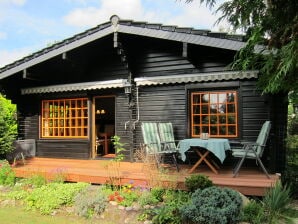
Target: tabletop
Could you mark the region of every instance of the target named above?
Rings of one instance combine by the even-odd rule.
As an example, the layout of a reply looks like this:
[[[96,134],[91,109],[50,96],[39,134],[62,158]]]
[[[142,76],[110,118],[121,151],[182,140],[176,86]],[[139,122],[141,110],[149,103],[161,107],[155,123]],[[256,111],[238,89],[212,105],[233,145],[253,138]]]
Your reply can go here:
[[[226,157],[226,155],[225,151],[231,149],[229,144],[229,140],[228,139],[214,138],[205,139],[195,138],[191,138],[189,139],[184,139],[180,141],[179,141],[178,145],[180,156],[181,154],[181,159],[185,162],[186,158],[185,152],[191,148],[197,146],[202,147],[213,153],[221,162],[222,164]]]

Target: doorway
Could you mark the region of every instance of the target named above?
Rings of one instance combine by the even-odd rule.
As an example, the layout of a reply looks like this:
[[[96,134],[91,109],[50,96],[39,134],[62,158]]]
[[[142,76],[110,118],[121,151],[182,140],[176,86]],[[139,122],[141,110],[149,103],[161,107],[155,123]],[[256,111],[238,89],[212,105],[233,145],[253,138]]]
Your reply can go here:
[[[94,116],[93,123],[93,130],[94,142],[93,158],[111,158],[115,157],[115,150],[111,140],[111,137],[115,135],[115,96],[98,96],[93,98],[93,103],[94,107],[93,112]]]

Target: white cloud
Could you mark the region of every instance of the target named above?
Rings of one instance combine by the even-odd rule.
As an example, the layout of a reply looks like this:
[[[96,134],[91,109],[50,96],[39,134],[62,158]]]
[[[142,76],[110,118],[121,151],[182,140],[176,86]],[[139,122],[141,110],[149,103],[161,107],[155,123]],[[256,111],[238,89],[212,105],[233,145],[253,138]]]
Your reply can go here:
[[[88,27],[95,26],[104,22],[107,22],[112,15],[116,14],[122,19],[129,19],[137,21],[144,21],[148,22],[191,27],[206,29],[219,30],[218,26],[213,26],[218,16],[211,13],[209,9],[204,5],[200,5],[200,1],[195,1],[191,3],[187,4],[183,1],[168,0],[166,1],[158,1],[146,0],[147,5],[145,11],[145,1],[137,0],[121,0],[121,4],[119,4],[119,0],[100,0],[100,7],[88,7],[76,8],[63,18],[68,25],[82,27]]]
[[[28,48],[22,48],[24,49],[9,50],[11,51],[4,50],[0,50],[0,68],[24,57],[32,53],[32,49]]]
[[[142,3],[141,5],[141,0],[121,0],[121,4],[119,4],[119,0],[101,0],[101,4],[99,8],[93,7],[78,8],[73,10],[69,14],[64,17],[64,21],[68,24],[74,26],[79,26],[83,27],[94,26],[107,21],[112,15],[117,14],[120,18],[127,19],[138,18],[142,18],[143,12]]]

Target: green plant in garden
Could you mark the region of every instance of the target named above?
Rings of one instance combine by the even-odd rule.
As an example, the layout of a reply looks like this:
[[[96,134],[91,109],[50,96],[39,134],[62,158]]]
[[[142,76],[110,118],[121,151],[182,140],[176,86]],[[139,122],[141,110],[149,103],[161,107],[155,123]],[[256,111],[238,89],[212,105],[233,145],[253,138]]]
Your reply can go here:
[[[189,191],[193,192],[198,189],[204,189],[213,186],[213,184],[211,180],[210,180],[208,176],[201,174],[195,174],[185,178],[185,185]]]
[[[17,132],[16,111],[16,105],[13,104],[3,96],[0,93],[0,155],[2,155],[2,157],[7,153],[12,151],[13,149],[13,143],[15,140],[17,136]]]
[[[247,205],[243,207],[242,214],[242,218],[240,219],[244,222],[247,222],[251,224],[260,224],[265,223],[266,219],[264,211],[264,209],[261,203],[254,200],[251,200]]]
[[[114,159],[112,160],[117,161],[119,161],[117,162],[123,161],[124,157],[123,151],[125,151],[124,145],[126,144],[120,142],[120,137],[116,135],[111,138],[114,146],[115,148],[116,155]]]
[[[263,199],[264,208],[266,213],[267,213],[268,223],[272,224],[277,222],[282,219],[288,222],[289,223],[294,223],[293,220],[297,215],[297,213],[290,207],[291,199],[291,192],[290,187],[286,186],[282,186],[281,182],[279,181],[278,181],[273,188],[269,189],[267,193],[265,195]]]
[[[33,187],[38,188],[42,186],[47,184],[47,180],[44,175],[38,174],[33,174],[33,175],[29,177],[22,180],[21,183],[25,185],[28,185]]]
[[[109,177],[109,181],[107,184],[111,185],[115,189],[120,187],[121,183],[120,164],[121,161],[123,161],[124,157],[123,151],[125,151],[124,145],[126,144],[120,142],[120,137],[118,136],[113,136],[112,139],[113,144],[115,148],[116,155],[114,159],[110,161],[107,162],[104,166],[104,167],[107,171]]]
[[[43,214],[50,214],[54,209],[58,208],[63,205],[70,205],[74,203],[74,199],[75,195],[88,186],[90,185],[86,183],[75,183],[71,184],[55,183],[50,183],[39,188],[34,188],[27,198],[25,200],[28,209],[37,209]]]
[[[219,224],[230,224],[237,223],[240,217],[239,216],[241,209],[242,203],[242,199],[238,192],[228,188],[222,188],[214,186],[202,190],[200,189],[196,190],[191,196],[190,202],[180,208],[180,212],[184,221],[191,223],[210,224],[208,223]]]
[[[179,209],[188,202],[189,198],[189,194],[187,192],[178,190],[179,191],[171,190],[166,190],[166,191],[163,197],[163,205],[160,207],[156,207],[152,212],[152,223],[157,224],[179,224],[182,222],[180,212],[179,214]]]
[[[144,207],[146,205],[155,205],[159,203],[160,202],[156,197],[152,195],[150,191],[142,191],[142,193],[138,199],[138,203],[142,206]]]
[[[97,189],[91,186],[89,186],[76,195],[74,199],[75,203],[75,212],[80,216],[82,216],[86,218],[90,218],[94,215],[98,215],[105,211],[105,209],[107,205],[107,200],[106,196],[102,190],[101,192],[101,188]]]
[[[0,163],[0,185],[9,185],[11,186],[15,184],[15,178],[16,180],[15,173],[9,164],[8,161],[4,160],[1,160]]]
[[[160,202],[164,201],[163,200],[163,198],[166,192],[166,190],[162,188],[158,187],[153,187],[150,192],[153,198],[154,198]]]

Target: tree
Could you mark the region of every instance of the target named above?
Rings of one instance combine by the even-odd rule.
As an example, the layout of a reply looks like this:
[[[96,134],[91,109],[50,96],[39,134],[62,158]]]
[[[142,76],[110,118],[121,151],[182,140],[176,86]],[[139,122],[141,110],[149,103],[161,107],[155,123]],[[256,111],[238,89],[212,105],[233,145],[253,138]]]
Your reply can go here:
[[[13,147],[13,142],[16,138],[17,134],[17,125],[15,116],[16,112],[16,106],[0,94],[0,156],[4,156],[5,154],[6,153],[12,151]]]
[[[291,93],[292,98],[297,104],[298,96],[298,33],[298,0],[230,0],[222,3],[215,10],[215,12],[221,12],[222,16],[218,18],[217,23],[226,20],[232,27],[234,31],[240,30],[246,33],[247,37],[247,45],[238,52],[232,65],[233,69],[247,70],[251,69],[260,71],[260,78],[258,83],[258,87],[263,90],[263,93],[276,93],[280,92]],[[200,0],[201,5],[203,2],[213,10],[218,0]],[[186,0],[186,2],[191,2],[195,0]]]

